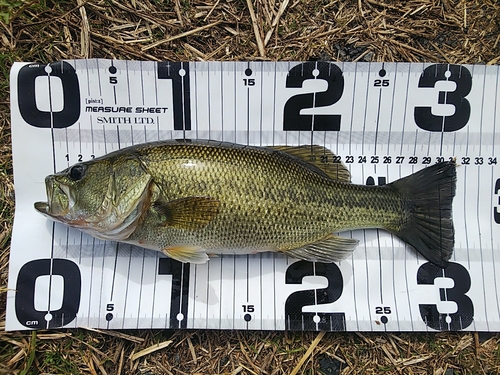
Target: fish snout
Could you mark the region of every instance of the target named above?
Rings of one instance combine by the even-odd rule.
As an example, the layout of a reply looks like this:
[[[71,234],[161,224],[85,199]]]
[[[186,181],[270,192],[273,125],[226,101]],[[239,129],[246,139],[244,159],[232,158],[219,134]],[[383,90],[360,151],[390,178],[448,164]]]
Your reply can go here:
[[[69,211],[70,207],[69,206],[70,201],[69,196],[69,191],[67,187],[61,185],[55,181],[53,176],[48,176],[45,180],[47,198],[47,202],[35,202],[35,209],[39,212],[45,215],[52,217],[60,217],[66,215]]]

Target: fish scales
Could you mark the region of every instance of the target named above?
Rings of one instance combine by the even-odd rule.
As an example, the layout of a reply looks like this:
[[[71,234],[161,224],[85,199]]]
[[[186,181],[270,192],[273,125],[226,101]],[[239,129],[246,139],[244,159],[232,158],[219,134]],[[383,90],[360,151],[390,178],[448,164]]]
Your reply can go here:
[[[255,253],[261,251],[280,251],[293,257],[313,261],[330,262],[343,259],[353,252],[358,240],[335,236],[335,232],[367,228],[380,228],[390,231],[415,248],[435,264],[445,266],[453,250],[454,236],[451,208],[456,182],[455,163],[440,163],[384,186],[352,185],[347,169],[342,164],[328,165],[316,161],[332,152],[319,146],[280,146],[260,147],[210,141],[172,140],[133,146],[69,168],[46,179],[48,202],[36,202],[35,208],[50,218],[78,228],[100,238],[125,242],[160,251],[180,261],[202,263],[209,259],[207,254],[228,253]]]
[[[401,199],[389,189],[381,187],[367,187],[343,183],[322,176],[283,152],[252,147],[217,147],[201,144],[183,144],[170,147],[166,156],[162,146],[137,150],[139,158],[156,183],[161,185],[167,200],[174,200],[188,196],[208,196],[219,200],[221,204],[217,217],[202,230],[192,231],[178,229],[167,231],[164,227],[152,232],[149,225],[143,226],[149,233],[140,230],[132,235],[131,240],[148,236],[148,242],[164,236],[164,244],[189,242],[214,251],[239,247],[273,249],[283,251],[322,239],[333,231],[360,228],[388,224],[394,225],[402,209]],[[150,218],[152,223],[158,218]]]

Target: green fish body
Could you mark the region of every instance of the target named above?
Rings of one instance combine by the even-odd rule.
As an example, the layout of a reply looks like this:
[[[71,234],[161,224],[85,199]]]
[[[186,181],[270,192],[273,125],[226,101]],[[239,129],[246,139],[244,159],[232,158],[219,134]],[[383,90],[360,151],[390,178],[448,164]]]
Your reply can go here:
[[[35,203],[37,210],[55,220],[83,230],[98,238],[135,244],[162,252],[181,262],[205,263],[211,254],[248,254],[265,251],[278,251],[299,259],[323,262],[339,261],[349,256],[358,244],[357,240],[336,236],[336,232],[367,228],[380,228],[393,233],[412,246],[433,263],[444,266],[453,252],[454,236],[451,208],[456,182],[455,163],[440,163],[384,186],[352,185],[348,170],[340,163],[323,163],[324,159],[333,160],[331,151],[319,146],[292,146],[258,147],[209,141],[172,140],[132,146],[74,166],[46,178],[48,201]]]

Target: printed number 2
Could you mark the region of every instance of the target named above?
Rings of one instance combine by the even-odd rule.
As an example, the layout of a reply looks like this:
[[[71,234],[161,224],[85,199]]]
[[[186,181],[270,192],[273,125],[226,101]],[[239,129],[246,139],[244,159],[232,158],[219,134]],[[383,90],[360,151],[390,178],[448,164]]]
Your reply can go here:
[[[341,98],[344,88],[344,79],[341,70],[334,64],[322,62],[305,62],[294,67],[290,70],[286,79],[286,88],[299,88],[303,86],[304,81],[314,79],[321,79],[326,81],[328,86],[326,91],[315,93],[298,94],[291,97],[285,104],[284,108],[283,131],[340,131],[341,115],[303,115],[300,113],[302,109],[306,109],[322,107],[331,105],[335,103]]]
[[[451,288],[440,288],[440,296],[442,301],[452,301],[456,303],[458,310],[454,313],[446,314],[440,312],[435,304],[420,304],[419,308],[421,316],[428,327],[438,330],[444,330],[455,331],[464,329],[473,323],[474,307],[470,298],[465,295],[469,290],[471,285],[471,280],[468,271],[461,265],[457,263],[451,263],[444,269],[436,266],[428,262],[422,265],[419,269],[417,275],[417,284],[430,285],[434,284],[434,280],[440,277],[451,278],[455,285]]]
[[[470,103],[465,98],[469,93],[472,87],[472,76],[468,69],[460,65],[442,64],[434,64],[425,69],[419,80],[418,87],[435,87],[436,82],[449,80],[456,83],[456,89],[452,92],[439,91],[438,104],[449,104],[455,106],[455,114],[448,116],[440,116],[432,114],[431,107],[415,107],[414,112],[415,123],[422,129],[435,132],[452,132],[462,129],[468,123],[470,116]]]
[[[328,284],[326,288],[322,289],[305,290],[292,293],[287,299],[285,303],[285,324],[287,330],[314,330],[345,331],[345,313],[324,313],[302,312],[302,308],[306,306],[328,304],[337,301],[341,296],[343,289],[343,280],[341,272],[338,267],[334,264],[313,263],[305,261],[298,261],[287,268],[285,277],[286,284],[301,284],[302,280],[305,276],[322,276],[328,279]]]

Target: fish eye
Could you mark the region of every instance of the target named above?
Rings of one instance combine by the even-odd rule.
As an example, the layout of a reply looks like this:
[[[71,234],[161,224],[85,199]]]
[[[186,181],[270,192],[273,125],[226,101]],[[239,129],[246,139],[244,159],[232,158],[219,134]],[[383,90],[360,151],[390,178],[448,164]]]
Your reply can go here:
[[[69,173],[68,174],[71,179],[75,181],[77,181],[84,177],[85,171],[85,170],[84,166],[80,164],[76,164],[69,169]]]

